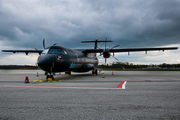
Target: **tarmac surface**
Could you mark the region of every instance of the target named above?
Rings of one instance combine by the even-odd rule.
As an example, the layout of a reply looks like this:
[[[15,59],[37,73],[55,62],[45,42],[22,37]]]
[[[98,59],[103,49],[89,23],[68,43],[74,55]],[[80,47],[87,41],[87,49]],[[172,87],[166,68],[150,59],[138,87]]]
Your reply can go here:
[[[180,120],[180,71],[123,71],[113,72],[113,76],[111,71],[103,71],[96,76],[91,75],[91,72],[85,73],[74,73],[70,76],[64,75],[64,73],[56,74],[55,80],[49,81],[45,80],[46,77],[43,71],[39,70],[0,70],[0,120],[18,120],[23,119],[27,120],[36,119],[50,120],[61,119],[88,119],[88,120],[92,119],[97,120],[101,119],[106,120],[111,120],[118,119],[125,120],[129,119],[138,120],[162,120]],[[26,75],[28,76],[30,83],[24,83]],[[37,71],[39,76],[37,78]],[[104,79],[103,77],[104,72]]]

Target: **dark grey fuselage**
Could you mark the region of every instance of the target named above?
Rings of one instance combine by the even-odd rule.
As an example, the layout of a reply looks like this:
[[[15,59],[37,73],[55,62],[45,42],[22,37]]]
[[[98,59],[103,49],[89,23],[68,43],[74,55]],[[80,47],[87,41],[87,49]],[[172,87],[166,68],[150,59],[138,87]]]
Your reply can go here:
[[[37,62],[39,67],[43,70],[50,73],[53,72],[64,72],[68,71],[79,72],[87,72],[93,69],[94,70],[98,65],[98,60],[95,53],[83,53],[83,51],[75,50],[70,49],[59,46],[51,46],[47,48],[41,53],[41,54],[38,58],[38,62]]]

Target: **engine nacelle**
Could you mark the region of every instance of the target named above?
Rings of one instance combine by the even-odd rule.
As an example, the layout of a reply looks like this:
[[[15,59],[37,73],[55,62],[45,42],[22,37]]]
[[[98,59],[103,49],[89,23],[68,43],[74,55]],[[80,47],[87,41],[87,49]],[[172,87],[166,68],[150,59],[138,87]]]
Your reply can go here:
[[[103,53],[103,57],[105,58],[109,58],[111,56],[110,53],[111,52],[105,51]]]

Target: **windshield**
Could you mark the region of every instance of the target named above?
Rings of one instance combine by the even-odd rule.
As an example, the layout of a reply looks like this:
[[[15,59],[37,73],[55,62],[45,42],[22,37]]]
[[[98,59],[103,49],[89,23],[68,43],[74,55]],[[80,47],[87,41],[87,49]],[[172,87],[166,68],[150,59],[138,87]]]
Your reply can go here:
[[[64,54],[64,51],[61,49],[53,49],[55,48],[51,49],[48,51],[48,54]]]
[[[46,49],[41,53],[44,54],[67,54],[67,53],[64,49],[56,48],[49,48],[51,49]]]

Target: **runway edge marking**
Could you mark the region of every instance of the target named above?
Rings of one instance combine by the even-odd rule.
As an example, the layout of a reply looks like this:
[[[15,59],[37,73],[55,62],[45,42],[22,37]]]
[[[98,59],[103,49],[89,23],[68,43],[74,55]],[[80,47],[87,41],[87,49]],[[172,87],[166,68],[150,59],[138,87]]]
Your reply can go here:
[[[117,88],[124,89],[125,89],[125,84],[126,86],[127,81],[123,81],[117,86]]]
[[[27,87],[32,88],[30,87],[39,88],[63,88],[78,89],[125,89],[125,84],[124,83],[126,83],[126,81],[123,81],[123,84],[121,83],[119,84],[122,84],[121,86],[117,87],[79,87],[65,86],[40,86],[26,85],[0,85],[0,87]]]

